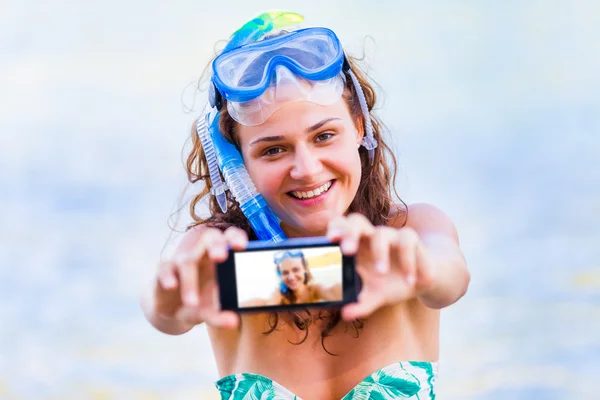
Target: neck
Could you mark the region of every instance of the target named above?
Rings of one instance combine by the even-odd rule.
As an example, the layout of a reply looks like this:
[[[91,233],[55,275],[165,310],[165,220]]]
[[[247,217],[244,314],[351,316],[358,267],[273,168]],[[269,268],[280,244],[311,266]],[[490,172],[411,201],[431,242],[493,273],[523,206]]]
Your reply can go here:
[[[293,227],[289,225],[282,222],[280,225],[286,236],[290,238],[309,237],[324,236],[326,235],[326,230],[322,231],[309,231]]]
[[[308,301],[309,294],[307,285],[304,285],[298,289],[294,291],[294,295],[296,296],[296,303],[303,303]]]

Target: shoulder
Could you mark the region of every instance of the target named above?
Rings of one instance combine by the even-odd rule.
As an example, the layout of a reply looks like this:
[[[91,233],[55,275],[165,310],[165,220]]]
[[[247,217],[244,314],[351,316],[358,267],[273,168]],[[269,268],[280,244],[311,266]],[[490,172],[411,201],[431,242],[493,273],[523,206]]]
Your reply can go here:
[[[422,203],[417,203],[406,206],[406,208],[401,208],[397,207],[395,212],[392,216],[390,226],[397,228],[401,228],[405,227],[413,230],[421,236],[434,235],[442,235],[452,239],[458,244],[458,234],[454,223],[448,215],[438,208],[430,204]]]
[[[269,297],[265,298],[257,298],[251,299],[243,303],[242,306],[247,307],[256,307],[273,305],[277,305],[281,304],[282,297],[279,291],[274,291]]]
[[[321,284],[312,282],[308,284],[308,290],[309,288],[311,298],[322,297],[324,290],[324,286]]]
[[[279,290],[275,290],[271,296],[268,301],[268,303],[272,305],[276,305],[281,304],[282,298],[282,296]]]

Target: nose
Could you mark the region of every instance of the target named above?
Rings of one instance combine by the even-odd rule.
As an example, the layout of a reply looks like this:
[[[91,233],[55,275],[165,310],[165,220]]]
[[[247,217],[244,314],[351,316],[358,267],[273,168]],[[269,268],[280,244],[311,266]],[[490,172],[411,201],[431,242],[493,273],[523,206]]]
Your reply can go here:
[[[318,155],[305,146],[297,146],[295,150],[294,164],[290,173],[290,175],[293,179],[304,180],[311,180],[311,178],[320,173],[323,167]]]

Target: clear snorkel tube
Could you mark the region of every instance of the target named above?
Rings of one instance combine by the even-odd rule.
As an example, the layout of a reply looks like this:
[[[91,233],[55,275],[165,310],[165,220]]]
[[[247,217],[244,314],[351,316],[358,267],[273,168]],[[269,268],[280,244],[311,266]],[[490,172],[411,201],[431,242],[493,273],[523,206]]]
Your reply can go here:
[[[209,173],[212,185],[210,191],[216,198],[221,209],[224,214],[227,210],[227,204],[226,191],[228,188],[226,183],[221,179],[214,147],[208,129],[208,123],[209,105],[207,104],[204,109],[202,114],[198,119],[196,125],[196,131],[199,138],[207,161]]]
[[[223,213],[227,212],[227,200],[225,191],[229,189],[246,217],[250,223],[258,239],[279,242],[284,241],[286,237],[279,224],[279,220],[268,206],[262,195],[258,193],[246,169],[242,158],[236,147],[225,139],[219,129],[219,122],[220,112],[215,100],[215,93],[211,92],[209,96],[209,103],[197,122],[196,129],[204,151],[207,162],[212,185],[211,192],[216,198]],[[304,18],[296,13],[280,12],[267,12],[250,21],[233,34],[224,51],[258,40],[271,30],[301,22]],[[221,172],[225,180],[223,181],[219,172]]]
[[[203,147],[208,166],[212,184],[211,193],[216,196],[219,206],[224,213],[227,209],[227,201],[225,192],[228,188],[240,206],[241,210],[250,223],[258,239],[269,241],[280,242],[287,239],[280,226],[278,219],[268,206],[262,195],[258,193],[246,169],[241,155],[235,146],[226,140],[219,129],[219,121],[220,113],[214,106],[209,110],[208,105],[203,115],[199,118],[196,128]],[[221,180],[219,170],[222,172],[225,182]]]

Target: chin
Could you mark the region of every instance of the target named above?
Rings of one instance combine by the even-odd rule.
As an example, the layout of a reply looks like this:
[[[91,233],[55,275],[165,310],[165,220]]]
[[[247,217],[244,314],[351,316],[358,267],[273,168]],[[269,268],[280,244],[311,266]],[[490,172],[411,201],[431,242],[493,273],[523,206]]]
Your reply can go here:
[[[330,221],[335,217],[331,214],[320,213],[318,214],[314,214],[302,219],[294,221],[294,224],[287,224],[291,231],[296,232],[300,232],[304,236],[320,236],[325,235]]]

